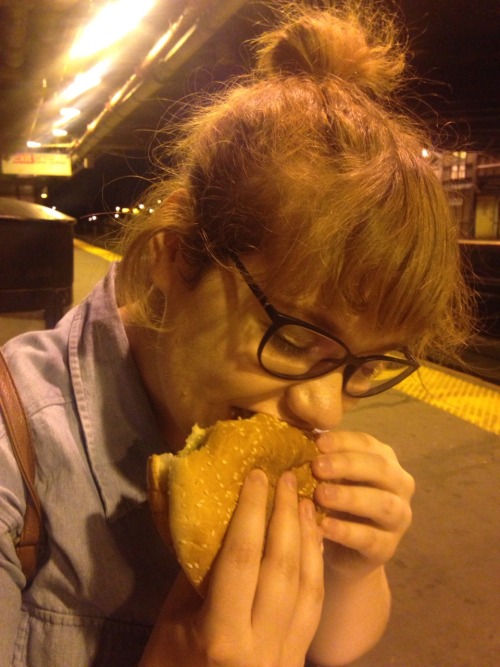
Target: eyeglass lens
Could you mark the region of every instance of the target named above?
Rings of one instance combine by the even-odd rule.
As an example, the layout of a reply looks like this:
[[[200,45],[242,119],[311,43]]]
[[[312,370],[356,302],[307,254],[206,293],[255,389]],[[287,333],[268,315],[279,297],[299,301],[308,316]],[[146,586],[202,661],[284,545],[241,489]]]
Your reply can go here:
[[[343,365],[350,357],[349,351],[339,342],[299,325],[287,324],[276,329],[264,343],[260,351],[260,361],[264,368],[271,372],[284,377],[316,377],[329,372]],[[346,380],[344,389],[349,395],[358,396],[383,390],[385,385],[392,385],[398,376],[408,374],[410,366],[402,351],[391,351],[381,356],[374,355],[356,367],[348,366],[346,370]]]

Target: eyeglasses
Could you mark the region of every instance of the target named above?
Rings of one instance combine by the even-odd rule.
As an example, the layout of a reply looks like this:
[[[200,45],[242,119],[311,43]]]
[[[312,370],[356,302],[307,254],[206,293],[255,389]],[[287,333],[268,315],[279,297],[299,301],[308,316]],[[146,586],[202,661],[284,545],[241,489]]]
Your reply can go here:
[[[247,269],[238,257],[232,257],[233,262],[240,274],[271,320],[271,324],[265,333],[259,345],[257,352],[258,361],[264,370],[274,376],[285,379],[294,380],[311,379],[325,375],[343,366],[343,392],[349,396],[358,398],[372,396],[387,390],[403,380],[419,368],[419,365],[407,349],[395,350],[383,355],[355,356],[340,339],[317,327],[299,319],[285,315],[272,306],[261,289],[253,280]]]

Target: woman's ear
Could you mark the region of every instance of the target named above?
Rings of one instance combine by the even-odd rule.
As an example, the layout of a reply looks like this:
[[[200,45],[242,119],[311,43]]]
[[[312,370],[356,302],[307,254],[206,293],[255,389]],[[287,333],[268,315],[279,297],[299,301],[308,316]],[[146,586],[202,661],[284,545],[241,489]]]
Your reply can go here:
[[[166,296],[170,288],[176,262],[176,256],[179,250],[179,241],[175,234],[165,231],[155,235],[150,242],[151,272],[151,279],[154,286],[158,289]]]
[[[150,241],[151,280],[154,286],[166,295],[170,288],[172,279],[174,274],[174,266],[179,262],[180,252],[180,241],[178,233],[168,228],[167,228],[154,236]],[[168,198],[162,203],[162,208],[182,208],[186,206],[187,193],[184,189],[179,189],[170,194]]]

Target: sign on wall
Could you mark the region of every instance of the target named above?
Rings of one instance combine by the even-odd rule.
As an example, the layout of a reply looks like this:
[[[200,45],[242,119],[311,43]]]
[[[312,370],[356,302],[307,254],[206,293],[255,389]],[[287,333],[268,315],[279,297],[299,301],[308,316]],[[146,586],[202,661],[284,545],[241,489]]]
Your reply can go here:
[[[17,153],[12,155],[6,159],[2,159],[2,173],[5,174],[25,176],[71,176],[72,172],[71,161],[68,155],[60,153]]]

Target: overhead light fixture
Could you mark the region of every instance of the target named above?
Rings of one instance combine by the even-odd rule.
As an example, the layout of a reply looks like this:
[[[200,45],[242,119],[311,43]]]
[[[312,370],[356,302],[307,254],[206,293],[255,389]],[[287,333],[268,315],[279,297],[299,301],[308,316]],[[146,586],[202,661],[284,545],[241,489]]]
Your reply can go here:
[[[79,109],[72,107],[65,107],[60,109],[60,114],[62,118],[63,121],[69,121],[77,117],[82,113]]]
[[[58,137],[61,138],[67,136],[68,133],[66,129],[54,127],[52,129],[52,133],[54,137]]]
[[[28,148],[39,148],[43,145],[40,142],[32,140],[28,140],[26,143],[26,144]]]
[[[61,94],[61,99],[67,102],[76,99],[86,92],[100,85],[102,81],[102,77],[108,70],[111,63],[109,58],[98,63],[88,70],[88,71],[78,74],[75,79]]]
[[[135,0],[115,0],[104,7],[87,26],[73,46],[69,54],[71,58],[76,59],[87,58],[114,44],[125,36],[130,31],[136,29],[139,22],[151,9],[155,5],[155,0],[143,0],[139,2]]]

